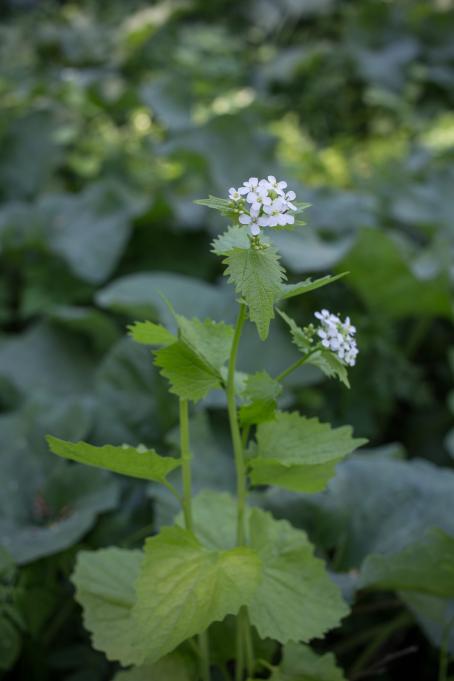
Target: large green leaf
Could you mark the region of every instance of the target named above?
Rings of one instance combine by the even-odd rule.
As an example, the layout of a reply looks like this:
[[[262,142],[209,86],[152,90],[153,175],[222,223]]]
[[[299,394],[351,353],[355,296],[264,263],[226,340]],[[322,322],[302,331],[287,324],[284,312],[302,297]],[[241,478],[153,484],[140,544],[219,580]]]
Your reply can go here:
[[[260,424],[257,429],[257,444],[256,455],[249,462],[253,484],[266,484],[279,486],[293,491],[308,492],[319,492],[333,475],[337,464],[340,460],[359,446],[365,443],[365,440],[351,438],[351,428],[346,426],[334,430],[327,424],[322,424],[316,419],[308,419],[295,412],[291,413],[278,412],[274,420]]]
[[[104,652],[109,660],[119,661],[125,666],[134,663],[138,655],[136,646],[139,638],[131,614],[135,599],[134,583],[139,573],[143,555],[141,551],[115,548],[108,548],[92,552],[80,551],[72,578],[76,591],[76,598],[83,609],[84,626],[91,632],[93,646],[98,650]]]
[[[308,640],[317,637],[338,624],[341,618],[347,614],[347,609],[340,596],[339,590],[330,579],[322,561],[313,557],[313,549],[305,533],[292,527],[288,522],[276,520],[268,513],[254,507],[246,511],[247,542],[260,556],[262,564],[260,580],[249,605],[250,617],[261,638],[271,638],[286,644],[289,640]],[[234,498],[225,493],[203,492],[193,500],[193,512],[195,533],[205,545],[215,550],[229,549],[235,545],[237,508]]]
[[[142,663],[147,656],[149,662],[154,662],[173,650],[183,641],[203,631],[214,621],[221,620],[228,614],[236,614],[241,607],[250,601],[260,578],[260,560],[254,551],[248,548],[237,548],[224,551],[209,550],[200,544],[193,534],[179,527],[163,528],[159,535],[146,541],[144,557],[137,583],[137,599],[133,612],[138,634],[139,655],[135,663]]]
[[[251,509],[249,524],[249,541],[262,560],[262,578],[249,607],[250,619],[262,638],[269,637],[285,644],[290,641],[307,641],[320,636],[337,625],[348,611],[338,589],[328,576],[323,562],[313,556],[313,548],[304,533],[292,527],[288,522],[275,520],[271,515],[258,509]]]
[[[372,554],[367,557],[362,567],[360,585],[389,590],[412,591],[445,598],[454,598],[454,538],[441,530],[433,529],[422,538],[406,547],[400,552],[389,555]]]
[[[284,647],[282,661],[278,668],[271,674],[270,681],[346,681],[344,675],[337,665],[333,654],[329,653],[322,655],[315,653],[309,646],[296,643],[289,643]]]
[[[215,254],[220,256],[224,255],[228,255],[229,252],[237,248],[242,249],[246,249],[250,248],[249,230],[249,226],[230,226],[227,231],[217,236],[212,243],[212,250]]]
[[[224,262],[227,266],[225,274],[234,285],[237,291],[245,300],[248,306],[250,320],[255,323],[261,340],[265,340],[268,335],[270,322],[274,317],[274,305],[280,294],[282,282],[286,276],[279,262],[279,257],[276,250],[272,247],[268,247],[263,250],[257,250],[253,248],[245,249],[236,248],[227,254]]]
[[[170,457],[162,457],[154,450],[141,446],[135,447],[124,445],[120,446],[106,445],[99,447],[83,442],[69,442],[48,435],[47,440],[52,452],[64,458],[88,465],[110,470],[114,472],[138,478],[160,482],[164,481],[169,473],[180,465],[180,460]]]

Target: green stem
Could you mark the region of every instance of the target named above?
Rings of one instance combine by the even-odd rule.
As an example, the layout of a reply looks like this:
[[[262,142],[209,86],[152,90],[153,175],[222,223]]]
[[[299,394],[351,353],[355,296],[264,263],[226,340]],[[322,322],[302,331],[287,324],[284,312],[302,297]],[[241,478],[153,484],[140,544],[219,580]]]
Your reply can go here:
[[[192,511],[191,505],[192,495],[191,455],[190,449],[189,430],[189,418],[188,401],[184,399],[180,399],[179,404],[180,436],[180,446],[182,466],[182,471],[183,493],[182,503],[186,529],[193,532]]]
[[[243,443],[238,418],[236,399],[235,380],[236,361],[240,339],[246,316],[246,306],[241,304],[236,324],[228,368],[227,389],[227,400],[229,421],[235,462],[237,487],[237,544],[240,546],[246,544],[245,517],[247,489],[246,484],[246,468],[244,458]],[[248,672],[253,666],[253,658],[252,647],[249,643],[250,639],[250,627],[246,609],[242,608],[238,616],[237,623],[236,650],[236,664],[235,677],[236,681],[241,681],[244,673],[244,660],[246,655]],[[243,434],[246,440],[247,435]]]
[[[237,541],[238,545],[244,545],[245,541],[245,526],[244,519],[246,500],[246,471],[243,452],[242,442],[237,412],[235,388],[235,377],[236,361],[240,338],[244,323],[246,319],[246,306],[241,303],[239,314],[237,320],[228,367],[227,396],[228,412],[232,442],[233,446],[236,471],[237,489]]]
[[[315,349],[313,350],[297,360],[285,370],[278,375],[275,379],[276,381],[280,382],[284,379],[291,373],[301,366],[305,364],[306,362],[315,351]]]
[[[245,650],[246,666],[249,678],[252,678],[254,674],[255,660],[254,651],[249,618],[248,612],[246,607],[243,607],[240,614],[242,616],[243,626],[245,645]]]
[[[182,474],[183,490],[182,505],[186,529],[193,532],[192,503],[192,488],[191,457],[189,430],[189,414],[188,401],[184,399],[179,399],[180,445],[182,468]],[[200,656],[200,670],[202,681],[210,681],[209,649],[207,632],[206,631],[198,635],[199,652]]]

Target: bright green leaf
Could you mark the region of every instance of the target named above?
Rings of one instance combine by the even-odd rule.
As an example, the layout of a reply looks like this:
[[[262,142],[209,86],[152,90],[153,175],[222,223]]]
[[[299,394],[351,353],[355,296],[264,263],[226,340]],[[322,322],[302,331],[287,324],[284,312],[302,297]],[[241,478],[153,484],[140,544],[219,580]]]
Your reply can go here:
[[[201,199],[194,201],[195,204],[211,208],[220,212],[223,216],[230,217],[235,215],[235,210],[230,200],[216,197],[210,195],[208,199]]]
[[[62,440],[51,436],[47,436],[47,441],[52,452],[64,458],[88,465],[110,470],[116,473],[153,481],[162,482],[170,472],[180,465],[180,460],[170,457],[162,457],[152,450],[140,446],[136,448],[127,445],[119,446],[108,445],[100,446],[94,446],[84,442],[75,443]]]
[[[176,526],[163,529],[159,535],[147,540],[141,570],[136,584],[137,598],[133,613],[139,635],[139,645],[144,652],[136,662],[142,663],[147,656],[149,662],[154,662],[173,650],[184,640],[203,631],[214,621],[221,620],[228,614],[236,614],[241,606],[250,602],[260,578],[260,560],[254,551],[245,547],[222,551],[215,551],[204,548],[191,532]]]
[[[124,665],[134,664],[139,654],[136,649],[138,637],[131,614],[135,599],[134,583],[138,575],[143,556],[142,551],[108,548],[92,552],[79,552],[72,580],[76,588],[76,598],[83,609],[83,619],[85,627],[90,631],[94,648],[105,653],[110,661],[119,661]]]
[[[454,596],[454,538],[441,530],[435,528],[430,531],[420,540],[408,546],[398,553],[388,555],[372,554],[367,557],[361,569],[361,586],[365,587],[369,586],[386,590],[398,590],[419,592],[434,596],[449,598]]]
[[[129,334],[135,342],[147,345],[161,345],[166,346],[175,342],[176,338],[174,335],[163,326],[150,321],[144,321],[142,322],[136,322],[128,327]]]
[[[250,460],[252,484],[270,484],[294,491],[307,492],[321,491],[334,473],[335,467],[340,460],[359,446],[365,443],[365,440],[352,438],[350,426],[333,429],[327,424],[323,424],[314,418],[309,419],[301,416],[297,413],[278,412],[274,420],[259,425],[257,429],[257,445],[256,456]]]
[[[183,342],[179,341],[157,351],[155,357],[155,365],[161,368],[162,375],[169,380],[171,386],[170,391],[182,398],[197,401],[203,398],[210,390],[220,387],[220,377],[218,372],[204,361]]]
[[[279,257],[274,247],[268,247],[263,250],[236,248],[229,253],[224,261],[227,266],[225,274],[229,277],[229,281],[235,285],[236,290],[245,300],[248,306],[250,320],[256,324],[261,341],[267,339],[270,321],[274,318],[274,305],[280,294],[282,282],[285,278],[285,273],[279,262]]]

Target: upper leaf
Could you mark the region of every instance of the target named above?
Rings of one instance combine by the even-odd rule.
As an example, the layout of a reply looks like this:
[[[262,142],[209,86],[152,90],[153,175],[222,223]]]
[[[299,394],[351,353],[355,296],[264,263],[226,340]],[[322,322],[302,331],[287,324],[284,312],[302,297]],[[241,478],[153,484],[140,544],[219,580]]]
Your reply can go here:
[[[454,538],[441,530],[433,528],[420,540],[408,546],[401,551],[392,555],[372,554],[367,557],[361,571],[361,585],[390,590],[399,590],[420,592],[435,596],[450,598],[454,598]]]
[[[197,401],[202,398],[212,389],[220,387],[221,381],[219,372],[204,360],[185,343],[180,340],[156,352],[155,364],[161,368],[162,375],[169,380],[171,386],[170,391],[182,398]]]
[[[214,621],[221,620],[228,614],[236,614],[241,606],[249,603],[260,579],[260,560],[251,548],[237,548],[225,551],[212,551],[202,546],[191,532],[177,526],[165,529],[157,536],[147,540],[143,562],[137,584],[137,599],[133,612],[139,636],[139,647],[143,652],[136,662],[142,663],[146,657],[149,662],[154,662],[177,647],[182,641],[203,631]]]
[[[259,425],[257,429],[257,456],[250,460],[252,484],[272,484],[289,490],[303,492],[316,492],[322,490],[334,473],[336,464],[344,457],[366,441],[352,438],[350,426],[333,429],[327,424],[322,424],[316,418],[309,419],[301,416],[297,413],[278,412],[274,420]]]
[[[72,580],[76,588],[76,599],[83,608],[84,625],[91,632],[93,647],[105,653],[110,661],[119,661],[124,665],[134,664],[138,656],[136,645],[138,638],[131,615],[131,610],[135,600],[134,582],[137,577],[143,556],[141,551],[120,549],[112,547],[94,552],[82,552],[78,554],[75,570],[72,576]]]
[[[210,195],[208,199],[201,199],[193,201],[195,204],[205,206],[211,208],[220,212],[223,216],[227,217],[231,217],[236,215],[235,209],[233,208],[232,203],[229,199],[225,199],[217,197]]]
[[[237,291],[244,299],[248,306],[250,320],[256,324],[261,341],[267,339],[270,321],[274,318],[274,305],[280,294],[282,282],[285,278],[285,273],[279,262],[279,257],[275,249],[270,246],[262,250],[236,248],[229,252],[223,263],[227,265],[226,274],[234,285]]]
[[[218,255],[226,255],[235,248],[246,249],[250,248],[249,230],[249,226],[230,226],[227,231],[217,236],[212,243],[212,252]]]
[[[337,666],[334,655],[330,653],[322,655],[317,654],[308,645],[293,643],[289,643],[284,647],[282,660],[279,666],[270,677],[270,681],[346,681],[344,674]]]
[[[162,457],[154,451],[140,446],[136,448],[127,445],[119,446],[108,445],[100,446],[91,445],[85,442],[70,442],[48,435],[47,441],[52,452],[64,458],[89,465],[110,470],[117,473],[147,480],[162,482],[171,471],[180,466],[180,460],[170,457]]]
[[[215,322],[208,319],[204,321],[197,319],[188,319],[181,315],[176,315],[182,341],[196,354],[205,362],[215,369],[220,369],[229,357],[233,338],[234,331],[233,327],[222,322]]]
[[[162,325],[149,321],[143,321],[141,322],[134,322],[132,325],[128,326],[129,334],[137,343],[148,345],[162,345],[166,346],[176,341],[176,337]]]
[[[281,299],[285,299],[301,295],[317,289],[326,285],[330,284],[339,279],[345,276],[349,272],[345,272],[335,275],[329,275],[319,278],[314,281],[308,278],[301,282],[294,284],[282,284],[281,289]]]

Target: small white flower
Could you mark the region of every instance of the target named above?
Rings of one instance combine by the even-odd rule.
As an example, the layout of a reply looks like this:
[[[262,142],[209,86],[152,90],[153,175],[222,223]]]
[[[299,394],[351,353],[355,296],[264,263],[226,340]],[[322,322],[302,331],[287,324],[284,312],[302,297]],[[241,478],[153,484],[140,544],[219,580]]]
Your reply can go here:
[[[238,190],[240,194],[245,195],[255,191],[259,184],[259,182],[258,178],[254,177],[250,177],[247,181],[243,182],[243,186],[238,189],[240,190]]]
[[[235,202],[238,202],[242,197],[238,189],[231,187],[229,190],[229,199]]]
[[[271,175],[267,176],[268,187],[273,190],[279,194],[283,194],[283,190],[287,187],[287,182],[283,181],[277,181],[276,177]]]

